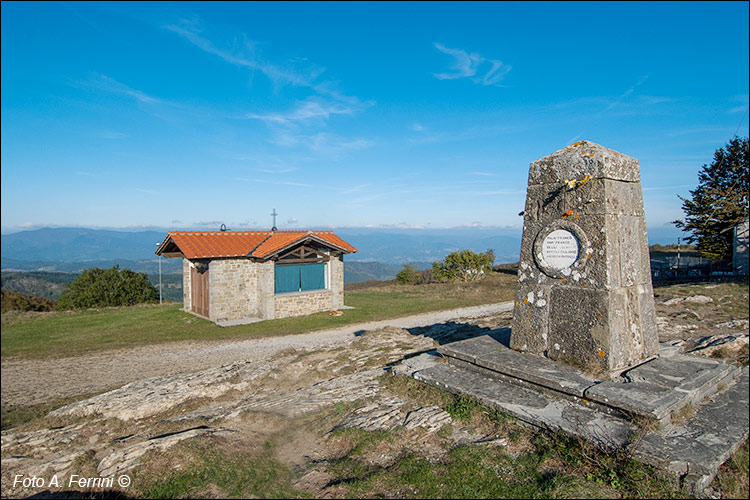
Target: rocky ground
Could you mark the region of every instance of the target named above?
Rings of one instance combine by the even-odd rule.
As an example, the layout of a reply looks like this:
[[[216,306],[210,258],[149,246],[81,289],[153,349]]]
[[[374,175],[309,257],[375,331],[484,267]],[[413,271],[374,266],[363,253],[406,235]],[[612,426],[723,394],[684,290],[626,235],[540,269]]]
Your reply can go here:
[[[274,451],[277,459],[306,473],[295,485],[317,497],[341,496],[324,467],[326,457],[335,455],[339,442],[332,433],[335,429],[399,430],[409,438],[398,444],[416,449],[425,456],[446,454],[445,440],[430,438],[447,429],[447,442],[510,445],[504,439],[453,421],[450,415],[437,406],[423,406],[388,389],[383,380],[391,367],[403,359],[435,348],[439,344],[476,336],[509,326],[511,315],[509,303],[463,317],[460,311],[444,312],[425,322],[403,323],[399,326],[378,325],[341,332],[316,333],[279,339],[194,346],[172,345],[85,356],[78,360],[64,360],[62,367],[33,368],[20,362],[3,363],[3,400],[24,403],[119,386],[112,390],[56,409],[47,416],[2,433],[2,497],[18,497],[65,489],[70,475],[116,477],[125,474],[146,477],[145,468],[158,466],[158,457],[178,443],[203,437],[221,440],[224,446],[258,447],[272,435],[284,434],[283,445]],[[656,297],[662,339],[680,348],[709,356],[747,353],[747,319],[714,313],[718,299],[689,291]],[[26,487],[13,481],[18,475],[50,478],[54,473],[60,477],[61,488]],[[371,460],[388,461],[393,454],[385,453]],[[127,495],[129,489],[114,487]]]
[[[177,342],[87,354],[73,357],[48,359],[44,361],[21,359],[2,359],[2,405],[19,406],[33,405],[61,399],[102,392],[148,377],[171,375],[211,368],[235,362],[261,362],[278,353],[290,349],[309,350],[348,345],[362,332],[375,330],[388,326],[410,328],[441,323],[457,317],[480,317],[509,311],[513,305],[509,303],[470,307],[449,311],[438,311],[401,318],[351,325],[339,329],[315,332],[308,334],[240,341],[192,342]]]

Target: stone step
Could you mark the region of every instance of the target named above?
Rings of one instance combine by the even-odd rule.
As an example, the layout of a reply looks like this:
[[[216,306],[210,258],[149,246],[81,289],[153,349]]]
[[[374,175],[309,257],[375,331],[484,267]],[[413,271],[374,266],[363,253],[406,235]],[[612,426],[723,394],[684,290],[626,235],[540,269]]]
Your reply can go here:
[[[722,388],[734,383],[740,372],[739,368],[717,360],[692,355],[682,355],[669,358],[657,358],[630,370],[624,374],[630,383],[602,382],[586,390],[584,395],[591,400],[619,408],[632,413],[654,418],[665,424],[669,423],[674,415],[678,414],[689,405],[697,406],[707,397],[715,393]]]
[[[664,424],[669,424],[673,415],[677,414],[689,405],[697,405],[722,387],[733,383],[739,372],[739,368],[728,365],[722,361],[693,355],[680,355],[653,359],[624,373],[624,381],[599,381],[587,376],[576,368],[536,355],[514,351],[490,336],[486,335],[441,346],[437,351],[447,358],[449,364],[474,370],[493,378],[499,375],[524,385],[552,390],[564,395],[591,401],[605,406],[616,412],[653,418]]]
[[[587,439],[602,446],[616,448],[625,446],[636,431],[635,427],[626,420],[597,410],[593,405],[587,404],[583,400],[576,401],[554,396],[552,391],[541,392],[509,381],[505,381],[467,369],[445,363],[439,363],[429,368],[418,371],[413,374],[414,378],[454,393],[468,395],[527,423],[542,428],[562,431],[573,435],[580,434]]]
[[[646,434],[635,450],[635,458],[681,476],[690,487],[693,494],[700,494],[713,480],[719,468],[743,443],[747,439],[750,422],[750,378],[747,366],[739,370],[738,380],[696,408],[695,415],[678,425],[666,426],[658,432]]]
[[[586,376],[579,370],[537,355],[523,353],[510,349],[497,340],[488,335],[477,337],[444,345],[438,348],[439,353],[449,358],[455,358],[504,375],[536,384],[543,387],[583,398],[585,390],[595,384],[596,380]]]
[[[640,430],[629,419],[601,411],[599,406],[588,403],[583,399],[572,401],[556,391],[537,390],[494,377],[476,370],[444,363],[437,363],[430,367],[415,371],[412,376],[416,379],[458,394],[468,395],[486,404],[516,417],[522,421],[543,429],[558,430],[571,435],[577,435],[605,447],[616,448],[628,446],[638,460],[653,465],[678,476],[693,494],[700,495],[714,478],[721,464],[747,439],[750,416],[748,398],[750,378],[747,367],[732,372],[731,383],[717,393],[705,398],[695,410],[695,414],[678,425],[661,425],[658,430],[646,433],[641,439],[636,438]]]

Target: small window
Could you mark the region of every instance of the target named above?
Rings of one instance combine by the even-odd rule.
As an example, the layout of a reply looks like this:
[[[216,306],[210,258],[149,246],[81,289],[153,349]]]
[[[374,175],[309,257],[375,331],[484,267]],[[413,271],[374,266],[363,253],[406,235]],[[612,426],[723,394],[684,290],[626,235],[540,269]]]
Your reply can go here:
[[[283,265],[276,264],[275,269],[275,294],[312,290],[325,289],[325,263],[315,263],[313,264]]]

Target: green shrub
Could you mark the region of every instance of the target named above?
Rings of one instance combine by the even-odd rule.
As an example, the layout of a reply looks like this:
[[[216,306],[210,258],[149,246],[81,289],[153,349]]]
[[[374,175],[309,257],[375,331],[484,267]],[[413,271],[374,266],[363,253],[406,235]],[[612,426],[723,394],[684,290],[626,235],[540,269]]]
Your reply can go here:
[[[91,268],[86,270],[72,283],[63,291],[57,303],[56,309],[60,310],[75,309],[86,309],[96,307],[105,307],[126,306],[138,304],[155,302],[158,298],[157,290],[149,283],[146,273],[136,273],[127,269],[120,270],[118,265],[110,269]]]
[[[415,284],[418,278],[419,271],[411,264],[406,264],[403,268],[396,276],[397,281],[402,284]]]
[[[433,263],[432,273],[435,278],[441,281],[473,281],[492,271],[492,267],[495,259],[493,249],[489,249],[485,252],[479,254],[471,250],[463,250],[451,253],[441,262],[437,262]]]
[[[429,283],[433,282],[433,275],[431,269],[423,270],[417,270],[412,264],[408,264],[396,275],[396,279],[399,283],[404,284],[416,285]]]

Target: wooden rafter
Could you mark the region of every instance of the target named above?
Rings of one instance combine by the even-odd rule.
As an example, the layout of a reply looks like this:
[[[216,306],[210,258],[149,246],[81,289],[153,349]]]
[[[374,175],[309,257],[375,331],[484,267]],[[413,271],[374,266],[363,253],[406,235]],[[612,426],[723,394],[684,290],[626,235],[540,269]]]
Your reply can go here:
[[[304,244],[291,248],[285,252],[278,254],[274,260],[281,262],[288,263],[296,262],[297,263],[320,262],[326,262],[330,260],[330,256],[326,254],[320,249],[306,244]]]

